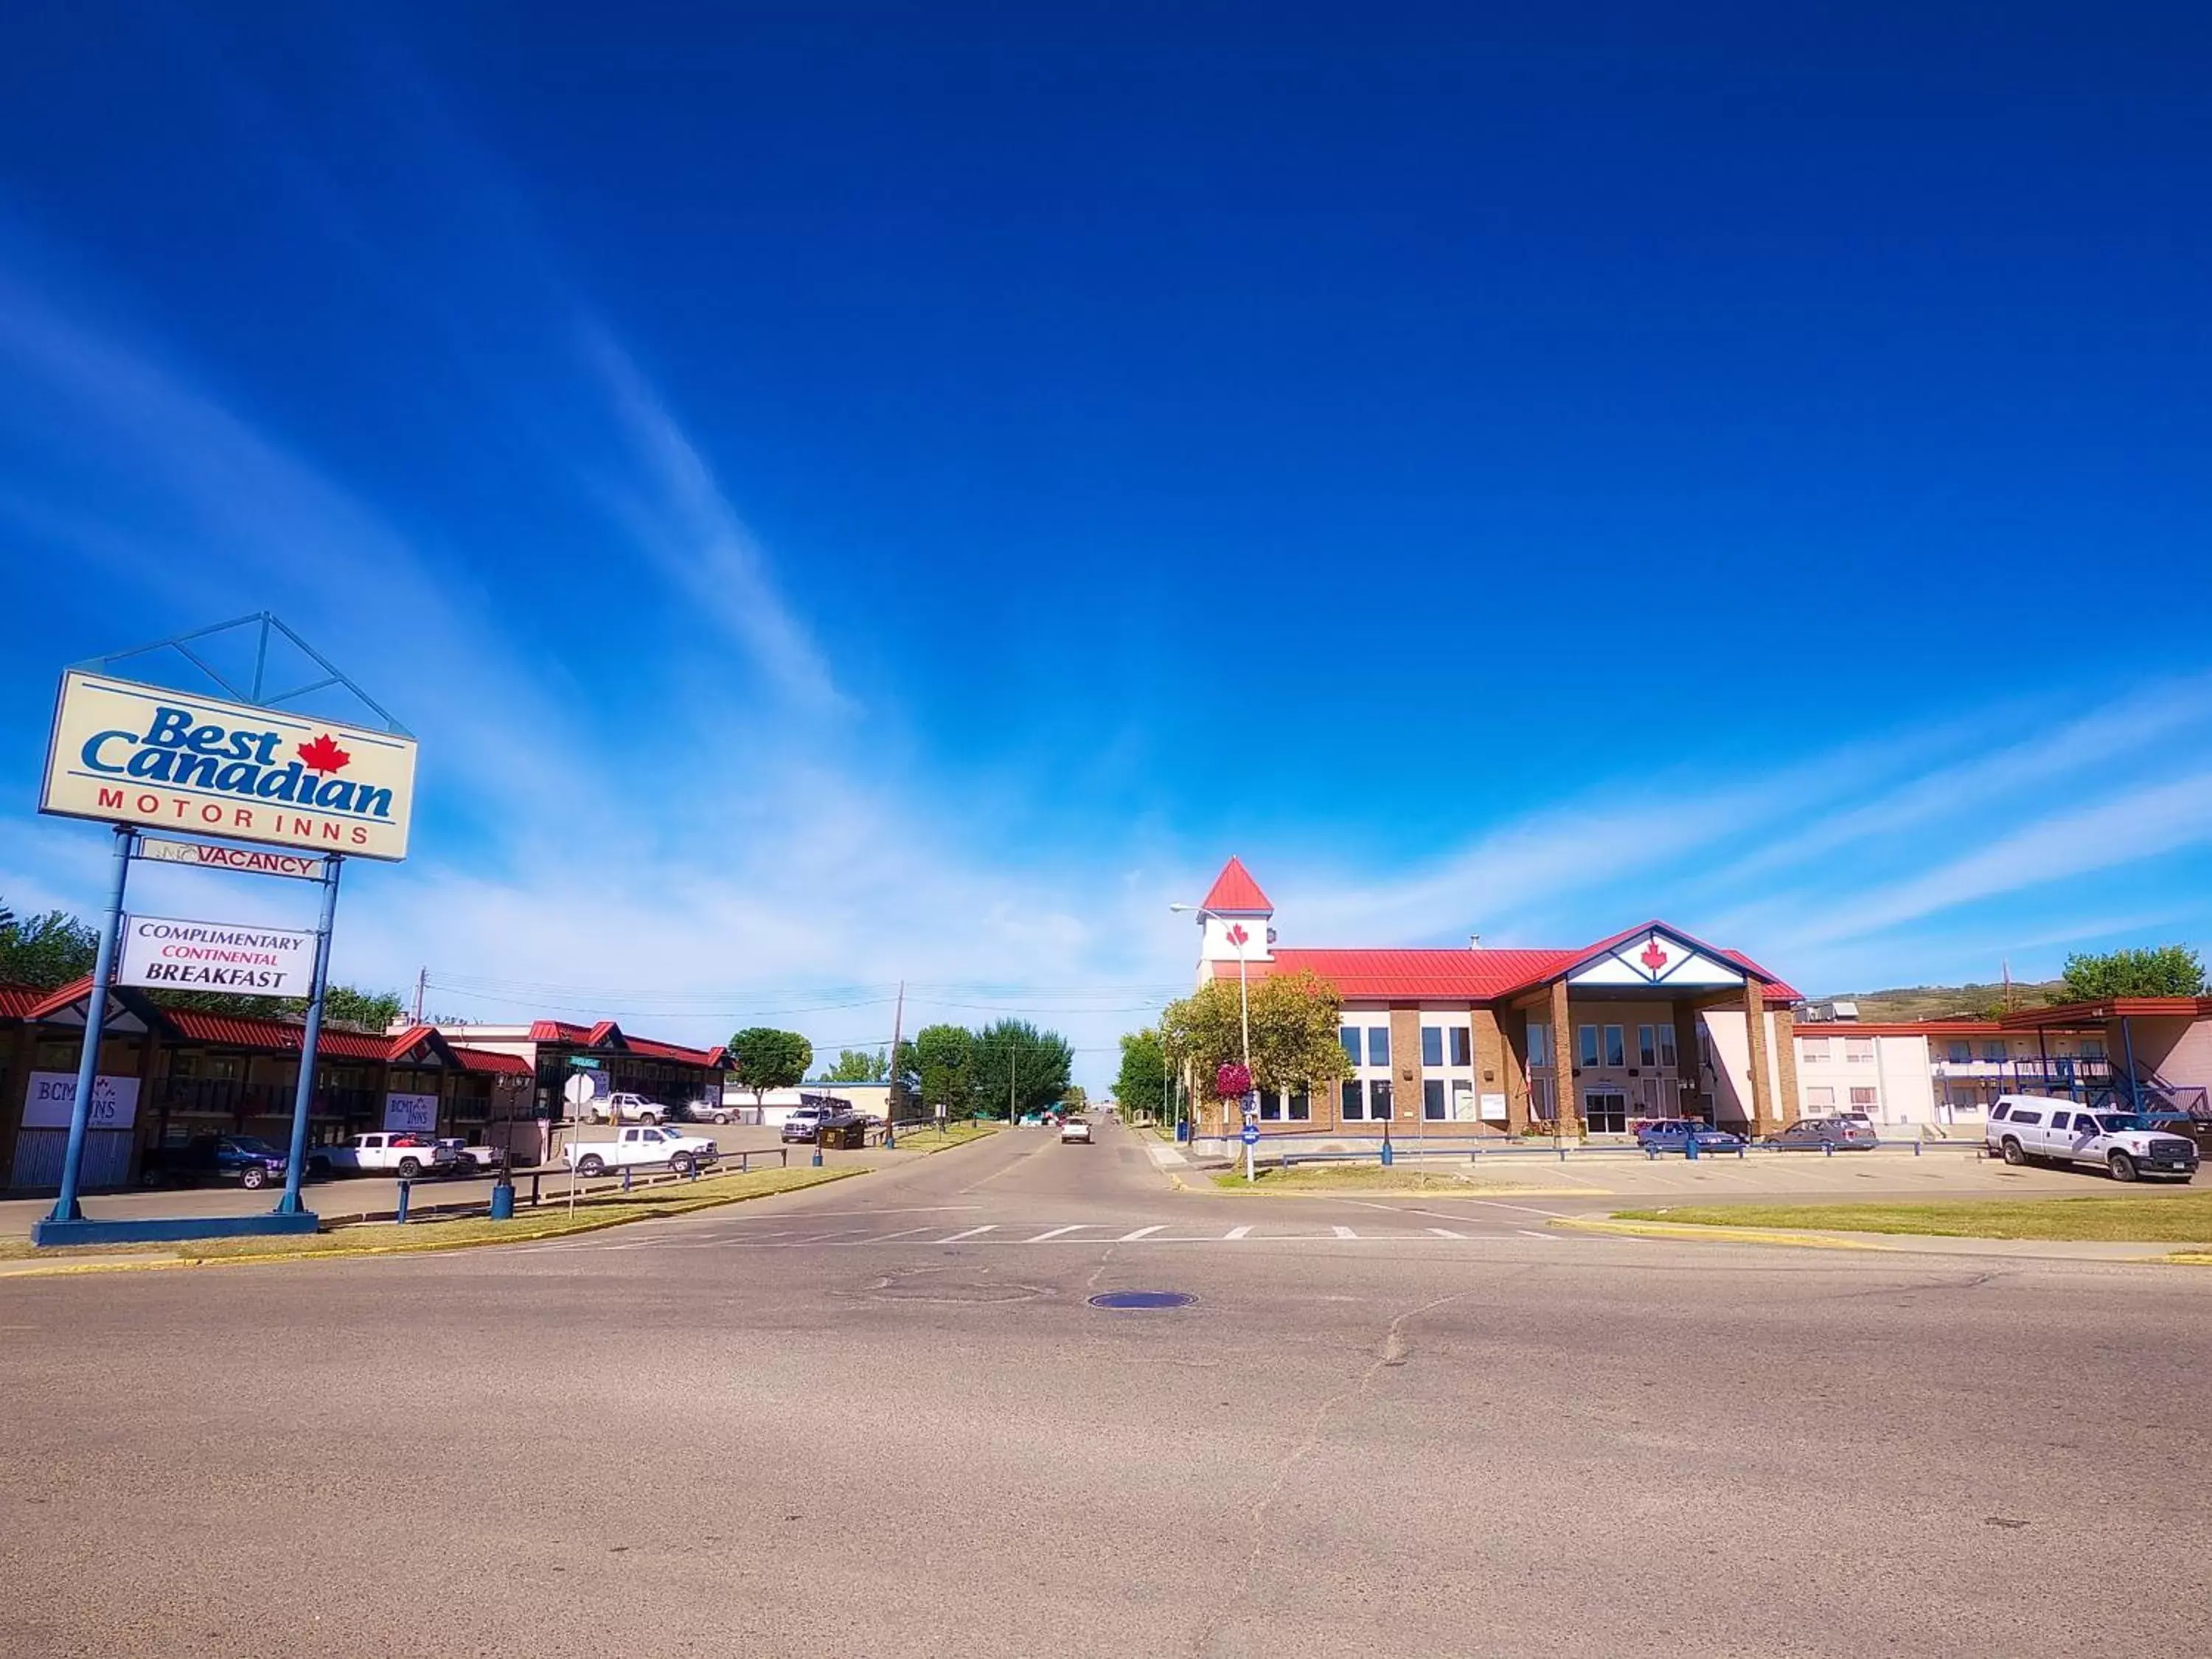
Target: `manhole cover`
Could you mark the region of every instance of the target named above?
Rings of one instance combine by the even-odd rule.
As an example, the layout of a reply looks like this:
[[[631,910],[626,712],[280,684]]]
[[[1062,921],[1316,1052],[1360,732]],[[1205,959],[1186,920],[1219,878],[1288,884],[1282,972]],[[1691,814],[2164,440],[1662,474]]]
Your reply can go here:
[[[1127,1291],[1098,1294],[1087,1298],[1090,1305],[1108,1310],[1156,1310],[1182,1307],[1195,1303],[1195,1296],[1187,1293],[1162,1291]]]

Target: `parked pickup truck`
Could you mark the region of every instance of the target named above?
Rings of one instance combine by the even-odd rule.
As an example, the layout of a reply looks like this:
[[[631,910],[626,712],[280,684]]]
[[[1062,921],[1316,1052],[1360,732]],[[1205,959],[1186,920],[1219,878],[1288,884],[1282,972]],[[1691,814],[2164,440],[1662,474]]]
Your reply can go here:
[[[563,1161],[577,1174],[589,1178],[615,1169],[665,1165],[676,1175],[688,1175],[696,1166],[712,1164],[719,1158],[719,1146],[709,1138],[686,1134],[676,1129],[647,1126],[618,1127],[608,1137],[572,1141],[563,1147]]]
[[[197,1184],[206,1181],[235,1181],[248,1189],[283,1182],[287,1167],[286,1153],[257,1137],[210,1134],[194,1137],[182,1146],[157,1147],[148,1152],[142,1164],[141,1181],[147,1187]]]
[[[635,1123],[654,1125],[676,1115],[659,1103],[631,1092],[616,1092],[592,1102],[588,1109],[590,1121],[599,1123]]]
[[[357,1134],[346,1142],[311,1149],[308,1158],[308,1171],[316,1175],[388,1174],[411,1179],[427,1173],[443,1175],[461,1172],[451,1146],[441,1145],[429,1134],[414,1132],[379,1132]]]

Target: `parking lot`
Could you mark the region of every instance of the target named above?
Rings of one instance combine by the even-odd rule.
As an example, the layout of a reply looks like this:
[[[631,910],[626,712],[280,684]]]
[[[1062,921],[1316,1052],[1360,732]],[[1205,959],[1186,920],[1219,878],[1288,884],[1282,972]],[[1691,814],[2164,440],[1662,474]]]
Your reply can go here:
[[[282,1188],[246,1190],[232,1182],[192,1187],[90,1194],[83,1200],[87,1214],[105,1218],[260,1214],[273,1208]],[[313,1181],[303,1189],[307,1207],[325,1216],[390,1213],[398,1204],[400,1182],[395,1178],[373,1176]],[[712,1137],[731,1168],[743,1153],[757,1166],[777,1167],[786,1153],[776,1128],[749,1126],[683,1125],[684,1133]],[[466,1179],[432,1176],[414,1182],[410,1197],[411,1207],[468,1203],[488,1206],[493,1182],[489,1176]],[[0,1236],[22,1237],[52,1208],[51,1196],[0,1200]],[[567,1191],[567,1172],[556,1164],[536,1172],[544,1192]],[[788,1150],[794,1163],[811,1158],[812,1148],[800,1145]],[[833,1152],[824,1153],[826,1162],[842,1163],[865,1155]],[[528,1189],[533,1171],[517,1171],[518,1186]]]

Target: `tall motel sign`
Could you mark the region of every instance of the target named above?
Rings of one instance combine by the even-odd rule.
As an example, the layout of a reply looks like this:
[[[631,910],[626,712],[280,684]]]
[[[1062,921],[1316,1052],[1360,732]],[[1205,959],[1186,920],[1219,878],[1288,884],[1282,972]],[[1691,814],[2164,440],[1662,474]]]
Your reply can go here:
[[[386,710],[273,615],[263,612],[80,665],[64,672],[57,697],[40,802],[41,812],[112,825],[113,860],[86,1012],[58,1194],[52,1212],[32,1228],[40,1246],[315,1231],[319,1218],[303,1206],[301,1191],[339,880],[348,859],[399,861],[406,856],[414,800],[416,742]],[[99,1054],[110,988],[118,984],[307,998],[283,1192],[265,1216],[103,1220],[85,1217],[78,1196],[88,1131],[113,1104],[97,1097]],[[216,921],[125,916],[131,865],[143,859],[312,883],[320,888],[319,921],[313,933]],[[185,693],[118,675],[116,665],[165,653],[179,656],[222,695]],[[362,707],[375,723],[348,723],[296,711],[303,699],[336,691]],[[251,677],[226,675],[209,660],[225,635],[232,647],[252,641]],[[282,660],[304,664],[300,682],[273,691],[272,646]]]

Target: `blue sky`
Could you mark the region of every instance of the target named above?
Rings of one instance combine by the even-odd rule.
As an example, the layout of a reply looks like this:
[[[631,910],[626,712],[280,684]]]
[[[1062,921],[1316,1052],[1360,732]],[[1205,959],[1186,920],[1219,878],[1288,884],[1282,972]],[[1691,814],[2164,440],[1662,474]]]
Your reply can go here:
[[[1810,991],[2055,969],[2069,949],[2212,935],[2212,513],[2204,17],[2185,8],[1412,8],[723,9],[87,6],[21,19],[0,70],[0,543],[15,625],[0,666],[0,894],[90,908],[103,838],[29,811],[54,674],[63,663],[254,609],[273,608],[398,711],[423,738],[425,811],[409,865],[358,871],[342,913],[337,971],[393,984],[428,963],[447,1007],[494,1018],[591,1001],[672,1036],[774,1015],[830,1044],[889,1035],[882,987],[914,979],[923,1018],[1030,1011],[1098,1049],[1189,972],[1191,932],[1164,912],[1237,851],[1275,896],[1286,943],[1575,943],[1656,914],[1757,955]],[[303,896],[159,873],[141,900],[276,921]]]

